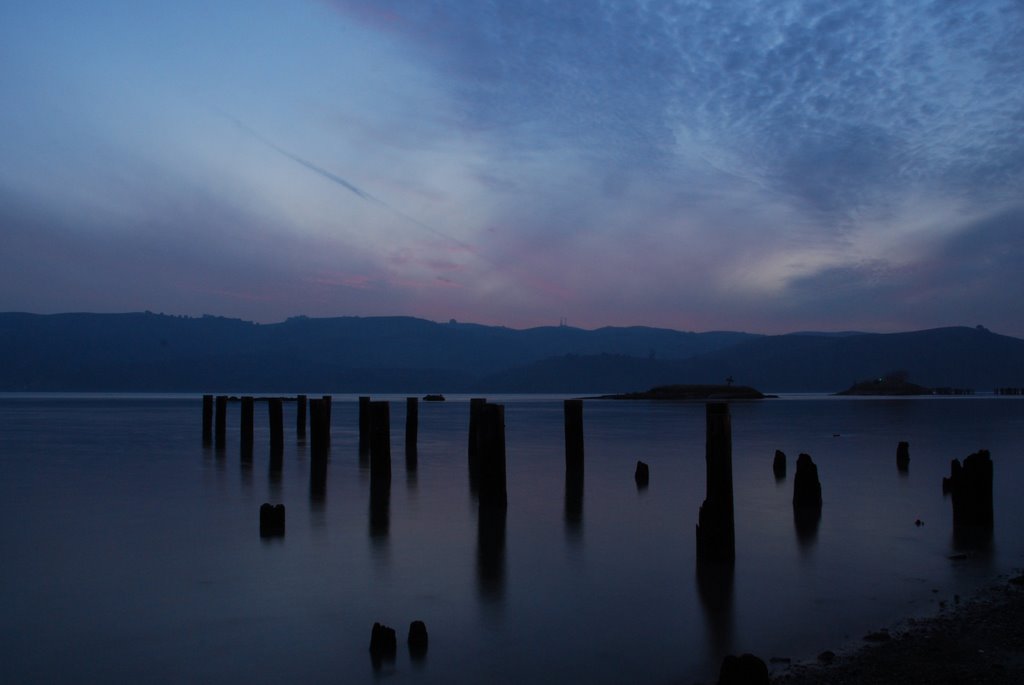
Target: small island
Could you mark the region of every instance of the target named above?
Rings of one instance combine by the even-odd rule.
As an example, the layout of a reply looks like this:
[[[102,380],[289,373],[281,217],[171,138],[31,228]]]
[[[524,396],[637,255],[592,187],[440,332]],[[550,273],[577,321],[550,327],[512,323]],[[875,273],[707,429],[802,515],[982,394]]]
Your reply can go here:
[[[905,396],[930,395],[934,392],[926,387],[909,382],[906,372],[891,372],[880,378],[865,380],[856,383],[844,390],[835,394],[842,396]]]
[[[769,397],[757,390],[748,386],[722,385],[709,384],[699,385],[689,385],[678,384],[653,387],[646,391],[600,396],[594,399],[641,400],[737,400],[762,399]]]

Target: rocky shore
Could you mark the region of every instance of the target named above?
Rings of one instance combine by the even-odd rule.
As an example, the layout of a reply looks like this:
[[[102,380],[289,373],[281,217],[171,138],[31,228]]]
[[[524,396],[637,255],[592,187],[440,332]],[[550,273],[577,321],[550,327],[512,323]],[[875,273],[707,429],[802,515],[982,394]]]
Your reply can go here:
[[[884,684],[921,685],[982,683],[998,685],[1024,683],[1024,575],[991,586],[971,598],[928,618],[909,620],[895,628],[866,636],[864,646],[851,652],[834,655],[827,651],[814,663],[795,663],[773,677],[771,682],[780,685],[879,685]]]

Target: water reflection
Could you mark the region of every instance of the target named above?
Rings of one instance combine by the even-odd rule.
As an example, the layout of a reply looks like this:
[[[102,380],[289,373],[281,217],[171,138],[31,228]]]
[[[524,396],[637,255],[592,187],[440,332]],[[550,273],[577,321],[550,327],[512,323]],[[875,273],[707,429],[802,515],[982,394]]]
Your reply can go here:
[[[327,465],[327,459],[326,454],[314,454],[310,464],[310,497],[311,509],[314,511],[321,511],[325,505],[326,493]]]
[[[733,633],[733,614],[734,564],[730,562],[705,561],[696,563],[696,577],[699,597],[706,624],[709,641],[709,662],[713,664],[719,663],[724,656],[732,653]]]
[[[507,512],[505,506],[480,506],[478,514],[477,571],[479,592],[482,599],[489,602],[500,603],[504,596],[505,572],[505,541]]]
[[[583,514],[583,489],[584,479],[582,473],[567,473],[565,483],[564,510],[564,518],[567,537],[570,541],[576,542],[580,540],[582,532]]]
[[[802,554],[806,554],[812,550],[816,542],[821,516],[821,509],[814,507],[794,507],[794,521],[797,539]]]
[[[369,519],[369,534],[372,542],[375,546],[385,543],[389,534],[390,514],[390,482],[379,481],[372,481],[370,492]]]
[[[282,470],[270,468],[268,471],[268,491],[271,499],[280,500],[282,491]]]
[[[240,465],[240,482],[243,490],[247,492],[252,490],[253,476],[253,467],[251,461],[242,461]]]
[[[959,556],[991,560],[994,555],[994,542],[993,529],[985,527],[959,526],[954,526],[952,536],[952,547],[954,556]]]

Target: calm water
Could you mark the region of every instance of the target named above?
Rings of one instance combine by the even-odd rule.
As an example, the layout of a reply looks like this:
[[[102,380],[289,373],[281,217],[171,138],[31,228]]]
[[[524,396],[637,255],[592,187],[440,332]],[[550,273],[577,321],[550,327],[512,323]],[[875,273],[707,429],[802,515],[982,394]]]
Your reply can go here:
[[[693,531],[704,494],[704,405],[593,401],[585,403],[586,474],[581,512],[567,512],[560,398],[491,397],[506,404],[509,503],[503,543],[482,544],[466,466],[468,398],[420,404],[419,468],[407,474],[404,459],[404,399],[392,403],[393,482],[389,501],[371,525],[369,473],[359,465],[356,398],[335,396],[328,480],[322,494],[311,493],[308,447],[294,439],[294,404],[285,405],[286,447],[281,477],[270,478],[266,405],[256,404],[256,454],[250,467],[238,459],[238,404],[229,407],[228,444],[222,454],[201,445],[199,397],[0,397],[0,550],[0,680],[7,682],[372,682],[682,682],[713,681],[723,653],[750,651],[763,656],[802,658],[837,648],[903,616],[934,612],[939,603],[1023,564],[1024,402],[1017,398],[878,400],[799,397],[732,405],[737,560],[734,572],[696,575]],[[970,545],[967,559],[951,559],[963,546],[952,538],[951,507],[939,487],[951,460],[983,447],[991,450],[995,466],[996,529],[991,543]],[[819,467],[825,507],[817,532],[797,537],[790,501],[797,453],[810,452]],[[400,647],[396,660],[375,671],[366,648],[374,620],[397,627]],[[260,539],[257,508],[264,501],[285,503],[288,521],[284,539]],[[425,660],[411,661],[403,640],[413,619],[425,620],[432,640]],[[789,478],[777,483],[770,467],[776,447],[789,455]],[[898,475],[894,455],[899,439],[911,444],[910,474]],[[639,492],[632,477],[637,458],[651,464],[651,487]]]

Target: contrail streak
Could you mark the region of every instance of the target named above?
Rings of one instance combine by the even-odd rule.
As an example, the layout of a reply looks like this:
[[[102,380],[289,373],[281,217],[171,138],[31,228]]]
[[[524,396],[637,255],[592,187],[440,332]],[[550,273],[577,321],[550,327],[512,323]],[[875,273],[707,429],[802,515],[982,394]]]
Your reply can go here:
[[[340,176],[313,163],[286,149],[281,147],[232,116],[221,113],[240,130],[261,143],[285,157],[307,169],[355,194],[362,199],[376,204],[431,233],[466,250],[478,258],[483,259],[472,245],[439,230],[394,207],[383,200],[364,190]]]

